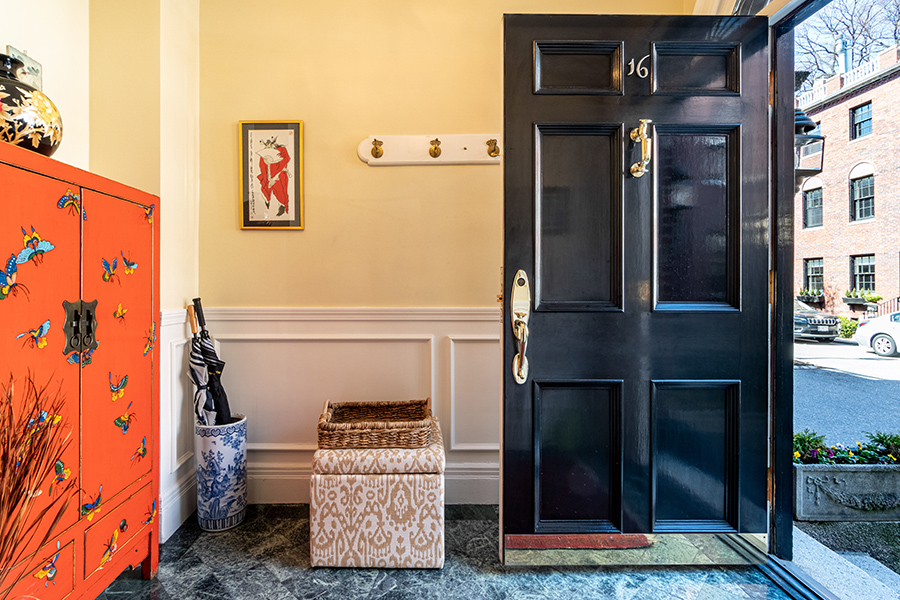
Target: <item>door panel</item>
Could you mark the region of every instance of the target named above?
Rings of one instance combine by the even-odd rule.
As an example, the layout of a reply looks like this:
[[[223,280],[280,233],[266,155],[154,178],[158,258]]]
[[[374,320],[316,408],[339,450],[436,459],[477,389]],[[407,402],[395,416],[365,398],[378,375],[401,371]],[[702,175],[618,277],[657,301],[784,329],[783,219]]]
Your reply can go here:
[[[739,382],[719,381],[654,381],[652,391],[654,444],[653,451],[654,496],[668,500],[655,503],[654,531],[733,531],[734,511],[738,499],[735,460],[737,453]]]
[[[525,384],[516,384],[511,366],[518,350],[510,326],[504,336],[502,523],[504,534],[527,546],[528,535],[550,533],[766,532],[768,311],[767,22],[763,19],[736,17],[584,16],[513,15],[505,17],[505,274],[525,270],[535,291],[525,352],[530,370]],[[647,118],[651,144],[647,148],[630,135]],[[649,172],[639,177],[630,173],[649,148]],[[507,304],[504,324],[513,321]],[[512,279],[503,283],[509,299]]]
[[[152,353],[147,350],[150,339],[155,336],[152,313],[152,228],[146,220],[144,206],[88,190],[84,193],[89,220],[85,223],[83,298],[87,301],[97,300],[97,348],[82,370],[84,395],[104,401],[95,401],[98,410],[84,416],[83,435],[83,487],[91,497],[102,496],[103,503],[111,503],[119,492],[151,470],[153,458],[146,445],[151,439],[151,425],[158,416],[151,412],[152,371],[151,367]]]
[[[3,206],[3,217],[0,221],[0,272],[0,356],[0,384],[5,388],[13,376],[14,408],[17,419],[21,415],[28,389],[27,380],[31,378],[37,389],[44,389],[41,407],[45,409],[57,393],[67,400],[59,413],[48,420],[50,427],[61,427],[70,438],[58,464],[51,468],[35,490],[34,515],[43,510],[58,496],[60,488],[77,479],[79,460],[79,419],[78,415],[79,369],[67,363],[63,350],[66,345],[65,318],[62,300],[77,301],[80,291],[80,211],[66,205],[65,198],[75,198],[68,184],[4,164],[0,166],[0,202]],[[78,520],[77,492],[54,532],[58,535]],[[49,518],[42,521],[26,550],[33,552],[53,521]]]
[[[622,95],[622,47],[621,43],[572,41],[568,42],[538,41],[535,45],[535,92],[539,94],[573,94]]]
[[[535,242],[537,261],[537,308],[548,310],[620,309],[622,273],[621,255],[622,233],[621,225],[622,203],[621,178],[611,176],[610,164],[621,164],[622,144],[622,129],[620,125],[587,125],[583,126],[544,124],[536,128],[536,166],[539,178],[536,194],[537,234]]]
[[[652,49],[654,60],[653,90],[656,95],[739,95],[741,77],[740,46],[734,43],[694,42],[686,43],[677,42],[673,43],[654,43]]]
[[[739,153],[740,128],[736,126],[715,127],[705,126],[656,126],[657,160],[656,254],[658,299],[656,309],[711,309],[731,307],[738,308],[740,284],[740,206]]]
[[[586,381],[582,382],[537,382],[535,395],[536,433],[535,446],[538,450],[536,464],[537,496],[539,500],[537,521],[540,532],[580,530],[587,524],[596,531],[618,531],[621,520],[619,497],[621,474],[620,448],[621,422],[621,382]],[[578,415],[580,419],[571,419],[572,415]]]

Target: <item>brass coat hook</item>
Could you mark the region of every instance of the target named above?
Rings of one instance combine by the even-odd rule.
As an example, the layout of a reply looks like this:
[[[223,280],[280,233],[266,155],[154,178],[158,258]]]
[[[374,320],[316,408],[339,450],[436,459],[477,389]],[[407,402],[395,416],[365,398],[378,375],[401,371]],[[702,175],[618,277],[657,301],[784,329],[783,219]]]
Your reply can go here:
[[[406,135],[391,135],[380,132],[363,137],[356,147],[357,156],[366,165],[376,167],[422,165],[438,166],[451,165],[501,165],[504,152],[502,147],[503,139],[502,134],[488,129],[487,132],[464,134],[442,134],[436,131],[429,133]]]

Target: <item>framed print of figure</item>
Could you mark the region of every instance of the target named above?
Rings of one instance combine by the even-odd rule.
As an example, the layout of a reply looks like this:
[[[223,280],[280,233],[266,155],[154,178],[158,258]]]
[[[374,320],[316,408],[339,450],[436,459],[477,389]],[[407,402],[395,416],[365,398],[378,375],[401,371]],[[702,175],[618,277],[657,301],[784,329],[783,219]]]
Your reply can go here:
[[[242,204],[241,229],[303,229],[303,183],[302,179],[303,147],[303,121],[240,121],[241,141],[241,200]]]

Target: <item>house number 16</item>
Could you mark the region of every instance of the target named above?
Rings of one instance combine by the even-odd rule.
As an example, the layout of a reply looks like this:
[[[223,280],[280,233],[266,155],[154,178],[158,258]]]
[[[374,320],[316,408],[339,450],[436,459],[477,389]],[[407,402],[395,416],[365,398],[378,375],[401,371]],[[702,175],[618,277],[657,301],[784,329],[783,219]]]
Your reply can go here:
[[[651,56],[648,54],[641,58],[635,67],[635,61],[633,57],[629,63],[628,62],[629,72],[625,75],[629,76],[635,74],[640,78],[645,78],[649,75],[649,71],[647,67],[643,66],[645,61]]]

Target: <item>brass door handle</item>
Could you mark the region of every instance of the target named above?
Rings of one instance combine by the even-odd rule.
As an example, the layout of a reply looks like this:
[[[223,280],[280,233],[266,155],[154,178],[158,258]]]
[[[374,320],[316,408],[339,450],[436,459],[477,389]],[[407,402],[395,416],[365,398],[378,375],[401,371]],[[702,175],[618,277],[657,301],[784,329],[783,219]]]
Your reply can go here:
[[[652,153],[652,140],[649,134],[649,125],[653,121],[649,119],[640,119],[640,126],[631,130],[630,135],[632,141],[641,143],[641,161],[633,164],[630,169],[631,174],[635,177],[640,177],[648,171],[648,166],[650,162]]]
[[[528,322],[530,317],[531,297],[527,273],[523,270],[519,270],[514,277],[511,294],[510,310],[513,332],[516,342],[516,348],[517,352],[514,358],[512,368],[516,383],[524,384],[528,376],[528,362],[526,354],[529,331],[528,330]]]

